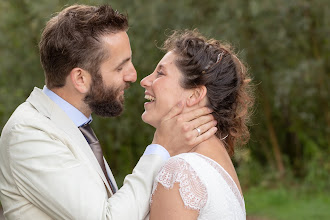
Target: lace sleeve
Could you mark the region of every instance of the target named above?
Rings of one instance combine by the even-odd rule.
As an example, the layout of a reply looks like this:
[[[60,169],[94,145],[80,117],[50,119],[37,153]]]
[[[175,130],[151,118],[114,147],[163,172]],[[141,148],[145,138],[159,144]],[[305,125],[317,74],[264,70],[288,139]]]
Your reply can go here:
[[[162,168],[156,177],[154,184],[152,195],[153,195],[159,182],[161,184],[167,189],[171,189],[175,183],[179,183],[179,189],[180,195],[185,205],[185,207],[200,211],[205,205],[208,197],[206,188],[191,166],[182,158],[175,157],[168,160],[167,162]]]

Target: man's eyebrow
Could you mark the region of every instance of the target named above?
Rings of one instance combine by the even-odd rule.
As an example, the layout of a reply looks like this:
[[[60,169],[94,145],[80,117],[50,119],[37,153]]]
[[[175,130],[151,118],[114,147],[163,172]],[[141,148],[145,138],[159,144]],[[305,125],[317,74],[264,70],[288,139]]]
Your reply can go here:
[[[124,60],[118,65],[117,65],[115,69],[119,68],[121,66],[127,62],[131,60],[131,57],[128,58]]]
[[[166,72],[166,67],[164,65],[160,64],[158,67],[158,70],[164,70],[162,71]]]

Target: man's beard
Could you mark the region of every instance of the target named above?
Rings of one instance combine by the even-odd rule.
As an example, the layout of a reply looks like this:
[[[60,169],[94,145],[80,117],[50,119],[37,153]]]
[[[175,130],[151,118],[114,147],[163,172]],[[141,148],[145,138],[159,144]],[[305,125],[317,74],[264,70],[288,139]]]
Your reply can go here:
[[[86,96],[85,95],[84,101],[95,114],[104,117],[115,117],[119,115],[123,112],[124,108],[124,96],[118,97],[120,92],[129,87],[129,83],[126,83],[124,87],[116,88],[106,87],[103,81],[102,77],[100,73],[92,74],[92,82],[90,90]]]

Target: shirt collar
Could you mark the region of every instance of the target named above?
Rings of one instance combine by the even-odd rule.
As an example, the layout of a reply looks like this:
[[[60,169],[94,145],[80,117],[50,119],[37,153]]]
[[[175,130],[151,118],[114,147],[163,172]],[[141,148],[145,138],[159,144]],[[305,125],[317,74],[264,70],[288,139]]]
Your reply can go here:
[[[45,86],[44,85],[43,91],[46,95],[60,107],[69,117],[74,123],[77,127],[79,127],[92,121],[92,119],[91,114],[88,119],[85,115],[72,105],[59,96],[57,94],[50,90]]]

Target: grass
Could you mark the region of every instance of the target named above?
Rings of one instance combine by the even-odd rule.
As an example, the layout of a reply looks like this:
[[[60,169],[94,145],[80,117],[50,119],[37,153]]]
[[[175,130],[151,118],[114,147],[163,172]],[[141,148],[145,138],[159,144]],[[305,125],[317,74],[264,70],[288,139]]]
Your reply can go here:
[[[272,189],[268,189],[260,187],[256,187],[245,191],[244,196],[247,212],[248,220],[311,220],[309,219],[320,220],[330,219],[330,192],[318,193],[307,193],[297,189],[284,188]]]
[[[330,219],[330,193],[303,193],[296,189],[280,188],[276,189],[252,188],[245,192],[244,196],[246,205],[247,215],[250,216],[255,216],[259,217],[263,219],[276,220],[296,220],[314,219],[312,220]]]

